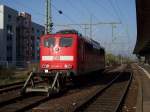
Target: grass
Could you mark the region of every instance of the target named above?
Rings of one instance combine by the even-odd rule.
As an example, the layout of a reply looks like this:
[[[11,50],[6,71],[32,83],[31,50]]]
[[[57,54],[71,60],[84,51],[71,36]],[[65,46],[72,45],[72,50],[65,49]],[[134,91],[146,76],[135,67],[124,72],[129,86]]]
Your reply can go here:
[[[17,75],[16,77],[15,71],[17,70],[13,69],[8,68],[10,69],[3,68],[1,69],[0,70],[0,85],[4,85],[14,83],[15,82],[24,81],[27,75],[26,76],[24,75],[18,77]]]
[[[29,67],[23,70],[18,70],[14,68],[6,68],[8,69],[0,67],[0,85],[4,85],[13,83],[17,82],[24,81],[27,79],[28,75],[29,72],[33,70],[33,68],[36,68],[37,70],[38,64],[31,64],[28,66]]]

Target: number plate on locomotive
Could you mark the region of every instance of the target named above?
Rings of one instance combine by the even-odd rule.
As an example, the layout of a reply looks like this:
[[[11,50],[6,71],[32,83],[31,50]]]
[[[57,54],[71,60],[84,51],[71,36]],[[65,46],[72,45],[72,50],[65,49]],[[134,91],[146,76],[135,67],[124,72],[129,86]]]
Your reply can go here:
[[[60,56],[55,56],[54,55],[53,60],[60,60]]]

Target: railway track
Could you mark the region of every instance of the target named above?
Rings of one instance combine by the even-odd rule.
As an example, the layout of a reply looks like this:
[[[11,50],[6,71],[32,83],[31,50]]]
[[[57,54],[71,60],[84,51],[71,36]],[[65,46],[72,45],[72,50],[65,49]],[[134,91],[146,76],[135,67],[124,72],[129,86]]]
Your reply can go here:
[[[77,112],[81,111],[84,112],[116,112],[118,111],[120,106],[121,106],[121,104],[124,99],[128,89],[130,83],[132,79],[132,76],[130,72],[126,72],[128,73],[123,73],[123,75],[119,75],[112,83],[94,95],[90,98],[84,103],[76,108],[75,109],[74,111]]]
[[[0,94],[0,108],[5,105],[10,104],[8,103],[13,102],[20,97],[21,97],[20,94],[20,90],[12,90],[14,91],[10,91],[5,93]]]
[[[0,94],[2,94],[2,93],[11,91],[19,89],[23,86],[25,82],[23,81],[19,82],[13,83],[12,84],[2,85],[0,87]],[[116,69],[113,67],[109,67],[103,72],[107,72],[113,70],[111,69]]]
[[[36,112],[39,111],[39,107],[46,104],[48,105],[48,108],[42,107],[42,110],[41,112],[43,111],[45,112],[45,110],[46,108],[51,110],[52,112],[56,110],[64,110],[65,112],[65,109],[73,111],[79,110],[76,108],[80,107],[78,108],[80,109],[81,104],[85,105],[83,104],[88,101],[84,99],[89,99],[90,101],[91,96],[103,89],[115,78],[117,78],[116,72],[114,73],[109,73],[108,77],[106,74],[106,73],[102,75],[98,75],[101,77],[97,78],[95,78],[94,77],[93,82],[86,82],[86,84],[78,88],[75,87],[75,88],[70,89],[66,92],[60,95],[60,94],[57,96],[56,97],[54,96],[50,98],[37,94],[28,94],[25,96],[20,96],[19,91],[20,93],[20,89],[15,89],[10,91],[2,92],[0,95],[0,112],[16,112],[31,111],[33,107],[34,109],[32,110]],[[66,104],[69,107],[65,107]],[[38,107],[37,107],[39,104],[41,106]],[[60,105],[60,106],[57,105],[61,104]],[[71,108],[70,106],[71,103]],[[68,108],[70,109],[67,109]]]
[[[46,102],[50,101],[54,101],[55,99],[59,99],[67,97],[72,95],[79,94],[85,90],[85,89],[87,90],[91,90],[92,87],[94,92],[94,89],[95,91],[97,85],[95,85],[95,89],[93,86],[90,86],[94,84],[92,83],[89,84],[85,86],[84,85],[78,88],[74,87],[69,89],[66,93],[62,94],[59,97],[59,95],[55,97],[55,96],[50,98],[40,95],[34,94],[30,94],[26,96],[20,96],[19,91],[14,90],[12,91],[7,92],[2,94],[0,94],[1,99],[0,100],[0,112],[2,111],[2,112],[6,111],[4,112],[21,112],[25,111],[32,110],[33,107],[35,107],[40,104]],[[111,80],[111,79],[116,76],[112,76],[107,80]]]
[[[2,85],[1,84],[0,89],[8,88],[14,86],[22,84],[24,84],[24,81],[20,81],[22,82],[11,83],[13,84]]]
[[[12,93],[13,95],[15,90],[16,93],[20,92],[20,89],[23,87],[24,81],[20,82],[18,82],[11,84],[5,85],[1,85],[0,88],[0,97],[2,97],[4,92],[4,95],[5,93],[7,97],[12,91]],[[107,72],[111,70],[110,68],[105,71],[103,72]],[[0,102],[1,104],[1,99]],[[39,83],[39,82],[38,81],[38,83]]]
[[[67,96],[79,93],[82,91],[82,88],[79,88],[79,89],[75,87],[76,88],[73,88],[66,93],[59,95],[61,94],[55,95],[53,96],[49,98],[49,97],[38,95],[40,94],[36,95],[38,94],[29,94],[26,96],[20,96],[8,101],[4,103],[3,101],[1,105],[0,103],[0,112],[18,112],[31,111],[33,107],[36,107],[38,105],[48,101],[55,100],[55,98],[59,98],[63,96]]]
[[[18,82],[16,83],[5,85],[0,86],[0,107],[1,107],[9,103],[9,102],[13,102],[14,101],[18,98],[21,97],[20,94],[21,87],[23,86],[24,82]]]
[[[0,87],[0,94],[4,93],[15,90],[20,90],[23,86],[25,82],[17,82],[19,83],[15,83],[7,85],[4,86],[4,85]],[[36,82],[36,84],[44,82],[42,81],[38,81],[40,82]]]
[[[13,85],[6,87],[4,87],[0,89],[0,94],[5,93],[3,92],[7,92],[19,89],[23,86],[23,82],[21,83],[17,83]]]
[[[36,96],[38,95],[31,96],[33,95],[29,96],[31,95],[24,97],[21,96],[17,98],[13,101],[9,102],[7,105],[3,106],[0,108],[0,112],[22,112],[32,108],[43,102],[47,101],[49,98],[44,96]]]
[[[120,105],[124,98],[125,94],[126,93],[132,78],[132,74],[129,72],[125,72],[114,75],[117,77],[113,77],[111,80],[107,80],[107,82],[105,78],[105,81],[99,85],[95,85],[91,87],[83,89],[77,93],[64,96],[58,99],[47,101],[49,102],[44,103],[37,107],[33,109],[33,112],[48,112],[46,111],[53,112],[84,112],[82,111],[89,112],[98,112],[96,111],[103,112],[116,112],[119,108]]]
[[[27,96],[30,97],[32,97],[28,95],[26,96],[25,97],[20,95],[21,88],[23,87],[24,82],[17,82],[19,83],[10,84],[5,86],[1,86],[0,93],[0,108],[7,106],[5,105],[13,104],[13,103],[27,98]],[[40,82],[36,82],[36,84],[38,84],[42,83],[42,81]],[[40,99],[39,97],[38,99]],[[1,108],[0,111],[1,112]]]

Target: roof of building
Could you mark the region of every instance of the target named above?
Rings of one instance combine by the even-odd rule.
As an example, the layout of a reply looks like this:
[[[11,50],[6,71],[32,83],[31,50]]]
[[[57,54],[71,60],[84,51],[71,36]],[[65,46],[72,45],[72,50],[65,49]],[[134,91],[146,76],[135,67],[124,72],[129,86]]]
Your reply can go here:
[[[0,4],[0,7],[4,7],[4,8],[12,11],[18,13],[18,11],[6,5]]]
[[[150,27],[150,0],[136,0],[136,4],[137,16],[137,40],[136,45],[134,50],[134,54],[144,55],[148,53],[150,53],[150,29],[149,31]]]

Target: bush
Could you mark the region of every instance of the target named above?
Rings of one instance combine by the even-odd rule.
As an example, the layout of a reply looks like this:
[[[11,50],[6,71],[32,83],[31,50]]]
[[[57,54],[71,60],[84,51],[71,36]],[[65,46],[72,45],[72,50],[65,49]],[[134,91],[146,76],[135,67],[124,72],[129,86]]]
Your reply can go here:
[[[131,61],[130,58],[121,56],[121,55],[116,56],[112,54],[107,54],[106,57],[106,64],[109,65],[118,65],[123,63],[127,64],[132,62]]]
[[[11,79],[12,78],[14,74],[14,70],[13,69],[1,68],[0,69],[0,79]]]

